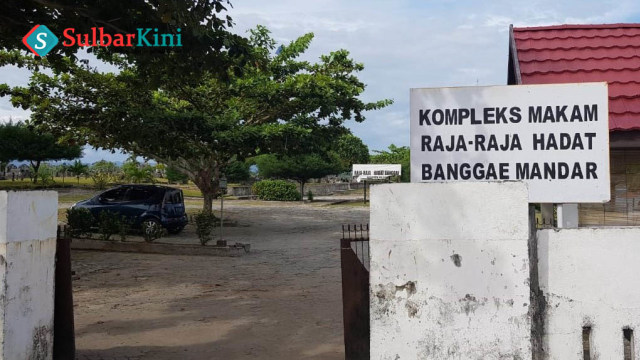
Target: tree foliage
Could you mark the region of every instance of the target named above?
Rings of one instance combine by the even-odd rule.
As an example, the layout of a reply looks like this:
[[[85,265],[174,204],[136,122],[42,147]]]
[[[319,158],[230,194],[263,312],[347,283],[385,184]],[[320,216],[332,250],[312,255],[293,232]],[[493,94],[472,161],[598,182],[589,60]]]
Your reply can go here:
[[[275,42],[265,27],[257,27],[248,39],[250,62],[238,61],[228,68],[224,78],[214,71],[201,70],[196,81],[176,85],[173,76],[155,89],[146,85],[147,77],[141,75],[143,65],[124,61],[118,62],[120,73],[101,73],[89,67],[68,62],[68,72],[60,72],[53,68],[53,73],[35,71],[27,87],[0,86],[0,95],[11,95],[13,104],[31,109],[35,123],[53,131],[67,134],[97,147],[125,150],[174,167],[187,175],[204,194],[204,211],[211,211],[213,198],[217,192],[219,176],[229,162],[267,153],[312,153],[327,147],[327,142],[348,131],[342,126],[346,120],[364,121],[364,111],[379,109],[392,101],[363,102],[359,98],[365,87],[355,74],[363,69],[363,65],[352,60],[345,49],[322,56],[317,64],[298,59],[311,44],[313,34],[307,34],[275,50]],[[35,61],[29,57],[23,57],[24,61]],[[39,60],[42,66],[48,62]]]
[[[76,176],[78,184],[79,184],[81,175],[85,175],[88,174],[89,168],[88,164],[84,164],[79,160],[75,160],[73,164],[68,167],[68,170]]]
[[[387,150],[374,150],[375,155],[372,155],[370,161],[375,164],[401,164],[401,182],[410,182],[410,150],[408,146],[398,147],[393,144],[391,144]]]
[[[188,176],[183,173],[179,170],[172,166],[167,166],[166,168],[166,172],[165,172],[167,180],[171,183],[186,183],[188,180]]]
[[[44,24],[62,41],[63,30],[74,27],[76,34],[91,33],[91,28],[103,28],[105,33],[114,34],[136,33],[137,28],[147,28],[158,29],[158,33],[181,34],[182,47],[130,47],[100,46],[84,48],[96,56],[102,61],[116,65],[123,63],[137,64],[138,75],[147,79],[144,84],[154,87],[160,84],[165,84],[168,76],[178,86],[198,79],[202,71],[216,70],[225,75],[232,57],[236,61],[247,56],[247,40],[226,30],[232,25],[231,17],[222,14],[230,4],[227,0],[186,0],[124,1],[99,0],[95,1],[77,0],[4,0],[0,6],[0,49],[5,51],[0,54],[0,65],[11,63],[20,66],[33,66],[38,65],[24,61],[17,49],[25,49],[21,39],[37,24]],[[76,46],[68,47],[58,46],[46,56],[46,64],[61,72],[70,72],[70,62],[77,62],[76,54],[80,47]]]
[[[230,183],[238,183],[247,181],[251,178],[249,168],[251,165],[243,161],[231,160],[225,167],[222,171]]]
[[[121,175],[121,170],[115,163],[108,161],[104,160],[100,160],[92,165],[90,169],[89,174],[95,186],[100,190],[105,189],[108,185],[117,181]]]
[[[146,163],[142,164],[133,156],[129,157],[122,167],[122,171],[124,175],[126,181],[133,183],[151,183],[155,182],[155,169],[150,165]]]
[[[45,161],[60,160],[64,159],[69,160],[82,156],[82,150],[80,146],[60,143],[56,137],[50,133],[38,131],[23,123],[19,122],[15,123],[9,122],[10,123],[0,124],[0,161],[7,161],[15,160],[20,161],[29,161],[33,169],[33,183],[37,182],[39,172],[41,163]]]
[[[99,161],[92,164],[90,168],[91,173],[92,172],[102,172],[111,174],[115,175],[119,173],[120,172],[120,168],[119,167],[116,163],[109,161],[103,159]]]
[[[363,143],[361,139],[351,134],[346,134],[339,138],[335,148],[335,152],[339,159],[341,168],[339,172],[346,172],[350,171],[353,164],[368,164],[370,156],[368,147]]]

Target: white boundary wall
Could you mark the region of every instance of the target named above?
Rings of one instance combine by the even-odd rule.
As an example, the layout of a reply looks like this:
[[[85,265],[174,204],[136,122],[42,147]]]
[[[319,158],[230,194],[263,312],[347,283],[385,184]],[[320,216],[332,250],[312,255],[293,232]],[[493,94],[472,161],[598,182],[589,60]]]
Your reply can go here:
[[[540,288],[544,293],[546,301],[544,347],[549,359],[564,360],[583,359],[582,326],[591,326],[590,351],[592,359],[623,359],[623,328],[627,327],[634,330],[636,358],[640,349],[640,344],[637,339],[640,334],[640,228],[583,228],[579,229],[543,230],[538,232],[538,256]]]
[[[371,188],[371,227],[370,238],[371,260],[370,282],[371,288],[371,359],[531,359],[531,322],[529,316],[529,264],[528,249],[529,231],[527,189],[524,183],[509,182],[505,183],[422,183],[376,185]]]
[[[51,191],[8,192],[0,190],[0,360],[33,359],[51,359],[53,344],[54,271],[56,244],[57,210],[57,192]]]

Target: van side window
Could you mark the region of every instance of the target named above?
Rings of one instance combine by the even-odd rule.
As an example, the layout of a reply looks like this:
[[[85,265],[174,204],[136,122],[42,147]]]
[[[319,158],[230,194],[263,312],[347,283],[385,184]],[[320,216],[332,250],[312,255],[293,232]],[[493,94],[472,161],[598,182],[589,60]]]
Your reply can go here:
[[[125,196],[127,192],[128,188],[124,187],[120,187],[107,191],[100,195],[99,199],[101,202],[110,203],[115,203],[125,201]]]
[[[135,188],[131,188],[131,189],[127,195],[127,200],[130,201],[141,201],[149,199],[154,193],[153,189],[145,188],[139,188],[133,187]]]
[[[172,204],[179,204],[183,203],[181,193],[180,191],[168,191],[166,194],[165,199],[165,203]]]

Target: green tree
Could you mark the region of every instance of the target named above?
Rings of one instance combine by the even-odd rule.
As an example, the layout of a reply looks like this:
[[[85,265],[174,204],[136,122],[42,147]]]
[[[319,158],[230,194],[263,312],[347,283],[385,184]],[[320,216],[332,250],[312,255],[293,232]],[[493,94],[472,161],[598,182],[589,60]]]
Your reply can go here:
[[[135,183],[151,183],[155,182],[155,172],[153,167],[148,164],[142,164],[136,160],[135,156],[132,156],[123,164],[122,169],[125,178],[128,182]]]
[[[363,143],[361,139],[351,134],[347,134],[340,137],[337,142],[335,150],[340,162],[341,167],[340,171],[345,172],[350,171],[353,164],[368,164],[370,156],[368,147]]]
[[[120,167],[115,163],[110,161],[105,160],[101,160],[97,162],[96,162],[91,165],[90,171],[93,172],[100,172],[107,173],[111,174],[115,176],[119,174],[121,171]]]
[[[105,189],[109,184],[114,182],[118,180],[121,174],[121,170],[115,163],[108,161],[104,160],[100,160],[92,165],[90,169],[89,173],[94,184],[98,189]]]
[[[80,181],[80,177],[88,173],[89,167],[87,164],[83,164],[80,160],[75,160],[73,164],[69,166],[68,170],[77,177],[77,182],[79,185]]]
[[[289,179],[297,181],[300,185],[300,189],[301,199],[304,198],[304,187],[308,180],[316,178],[321,178],[327,175],[336,174],[340,169],[340,163],[333,153],[326,156],[322,156],[318,154],[303,154],[291,156],[280,156],[269,154],[271,155],[262,155],[255,158],[254,161],[258,168],[259,175],[264,178]]]
[[[165,79],[166,84],[153,89],[146,85],[147,78],[140,75],[143,69],[135,63],[119,61],[120,73],[100,73],[90,67],[68,63],[72,71],[65,73],[35,71],[28,87],[0,87],[0,95],[11,95],[13,104],[31,109],[37,124],[57,132],[72,135],[94,146],[128,151],[174,167],[187,175],[202,192],[204,199],[203,211],[211,211],[213,199],[218,190],[218,179],[229,162],[267,153],[287,153],[314,152],[338,136],[347,132],[343,125],[346,120],[364,121],[364,111],[386,107],[391,101],[364,102],[358,98],[366,86],[355,75],[365,67],[349,58],[347,50],[340,50],[321,57],[317,64],[298,59],[309,46],[314,35],[308,33],[275,51],[275,42],[265,27],[259,27],[250,33],[250,62],[236,61],[223,78],[216,72],[201,70],[197,82],[174,84],[175,75]],[[34,60],[29,57],[22,57],[23,61]]]
[[[35,184],[38,178],[38,174],[42,162],[46,161],[63,160],[61,159],[69,160],[77,158],[82,155],[82,150],[80,146],[76,145],[70,145],[62,143],[52,134],[35,130],[23,123],[19,122],[15,123],[9,122],[10,123],[0,124],[0,161],[7,161],[15,160],[20,161],[29,161],[33,171],[33,175],[32,179]]]
[[[44,163],[36,170],[32,168],[34,178],[40,178],[41,183],[46,186],[54,184],[55,182],[54,178],[57,170],[57,167],[51,165]]]
[[[249,180],[251,176],[249,170],[250,164],[243,161],[231,160],[223,170],[223,172],[229,182],[233,183],[237,183]]]
[[[401,182],[410,182],[410,150],[408,146],[398,147],[393,144],[391,144],[387,150],[380,150],[382,151],[374,150],[375,154],[371,156],[370,161],[375,164],[401,164]]]

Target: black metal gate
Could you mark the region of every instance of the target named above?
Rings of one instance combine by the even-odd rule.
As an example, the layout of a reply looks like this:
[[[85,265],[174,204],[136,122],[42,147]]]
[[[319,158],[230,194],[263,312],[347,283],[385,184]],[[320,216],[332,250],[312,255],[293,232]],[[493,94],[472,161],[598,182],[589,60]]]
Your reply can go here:
[[[57,245],[55,263],[55,284],[54,307],[54,329],[53,358],[57,360],[75,360],[75,343],[74,324],[71,263],[70,252],[70,245],[71,239],[67,227],[59,226],[57,232]]]
[[[342,225],[343,235],[340,241],[341,251],[342,291],[345,352],[345,359],[350,360],[369,359],[370,355],[369,292],[369,225]]]

